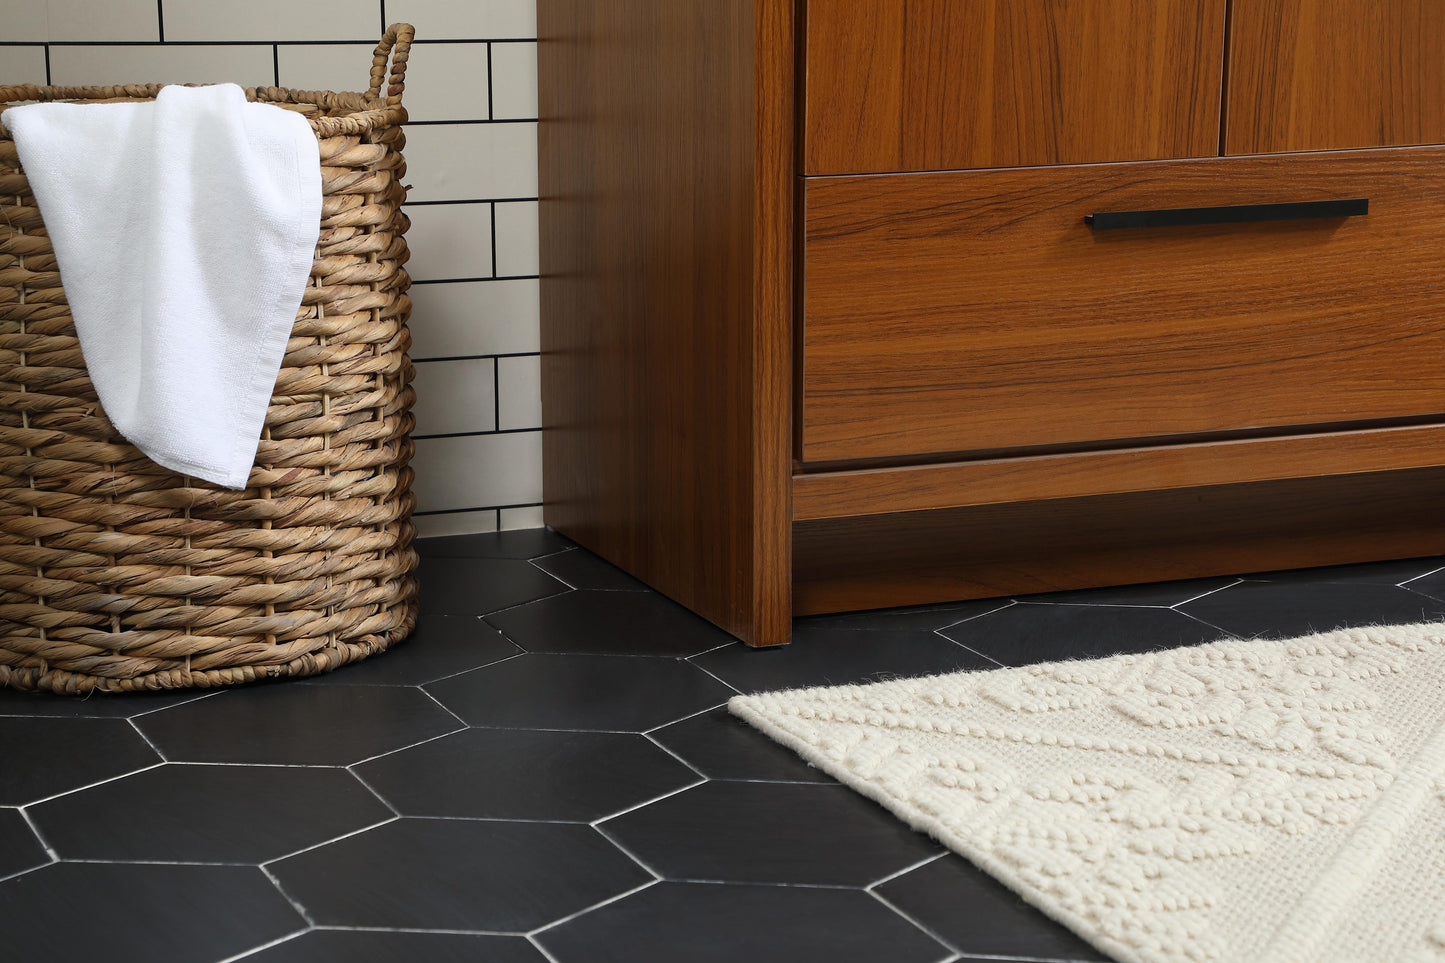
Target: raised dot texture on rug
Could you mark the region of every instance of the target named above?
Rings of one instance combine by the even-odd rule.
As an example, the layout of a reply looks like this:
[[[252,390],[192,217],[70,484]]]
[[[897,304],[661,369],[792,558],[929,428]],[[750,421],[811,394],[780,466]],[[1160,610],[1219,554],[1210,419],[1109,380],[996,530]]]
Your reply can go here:
[[[1445,963],[1445,623],[1341,630],[1288,640],[1227,641],[1145,654],[735,697],[731,711],[912,825],[937,837],[1105,952],[1127,963],[1356,963],[1367,960]]]

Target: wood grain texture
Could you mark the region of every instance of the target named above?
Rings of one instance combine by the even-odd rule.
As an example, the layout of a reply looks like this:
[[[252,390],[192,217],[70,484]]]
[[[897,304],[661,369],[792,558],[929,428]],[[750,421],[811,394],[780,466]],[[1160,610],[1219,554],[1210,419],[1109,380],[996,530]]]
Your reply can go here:
[[[794,518],[801,521],[891,512],[909,512],[1098,495],[1187,488],[1327,475],[1339,475],[1438,466],[1445,462],[1445,425],[1421,425],[1348,431],[1007,458],[991,458],[968,462],[797,475],[794,480]]]
[[[807,12],[805,171],[811,175],[1032,165],[1213,155],[1217,152],[1226,0],[811,0]]]
[[[547,523],[752,644],[786,642],[789,626],[788,504],[792,297],[792,0],[543,0],[538,4],[545,519]]]
[[[1224,142],[1229,154],[1345,149],[1445,143],[1445,4],[1437,0],[1233,0],[1229,63],[1227,119]]]
[[[1445,355],[1445,148],[1402,148],[1393,150],[894,176],[811,179],[807,184],[803,451],[806,462],[880,458],[1382,419],[1445,413],[1445,381],[1425,359]],[[1344,198],[1369,197],[1369,216],[1346,219],[1093,232],[1082,220],[1089,212]]]
[[[795,527],[795,613],[799,615],[1366,561],[1445,554],[1445,469],[1429,469],[1082,498],[797,523]]]

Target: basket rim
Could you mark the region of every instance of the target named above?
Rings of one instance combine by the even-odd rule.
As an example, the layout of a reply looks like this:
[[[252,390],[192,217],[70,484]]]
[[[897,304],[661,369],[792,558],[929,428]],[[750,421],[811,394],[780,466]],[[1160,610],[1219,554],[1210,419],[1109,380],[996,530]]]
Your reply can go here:
[[[407,111],[399,104],[388,104],[384,98],[357,91],[319,91],[271,86],[242,88],[249,103],[269,103],[283,108],[286,103],[328,109],[349,109],[348,113],[338,116],[304,118],[319,137],[359,133],[406,123]],[[107,101],[144,101],[156,99],[161,89],[168,86],[200,87],[205,84],[153,84],[117,85],[113,86],[0,85],[0,139],[13,140],[4,122],[4,114],[10,108],[36,102],[62,102],[81,103]]]

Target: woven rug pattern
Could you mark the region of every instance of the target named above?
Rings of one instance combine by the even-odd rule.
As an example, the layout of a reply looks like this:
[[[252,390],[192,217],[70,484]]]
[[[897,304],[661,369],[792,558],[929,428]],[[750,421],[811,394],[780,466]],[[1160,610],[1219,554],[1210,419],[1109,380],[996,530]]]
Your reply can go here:
[[[960,853],[1108,954],[1126,963],[1445,963],[1445,623],[1341,630],[1288,640],[1225,641],[1153,653],[735,697],[731,711],[822,769]]]

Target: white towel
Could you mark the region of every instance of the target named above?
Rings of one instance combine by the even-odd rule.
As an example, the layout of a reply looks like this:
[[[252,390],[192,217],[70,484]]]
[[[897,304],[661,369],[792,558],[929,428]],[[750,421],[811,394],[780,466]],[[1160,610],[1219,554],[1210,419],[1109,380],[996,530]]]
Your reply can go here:
[[[153,461],[172,470],[232,488],[245,488],[284,351],[312,265],[320,223],[321,181],[317,139],[303,116],[272,105],[247,103],[240,87],[230,84],[196,88],[166,86],[154,102],[103,104],[38,104],[11,108],[4,116],[53,244],[86,365],[102,406],[119,432]]]

